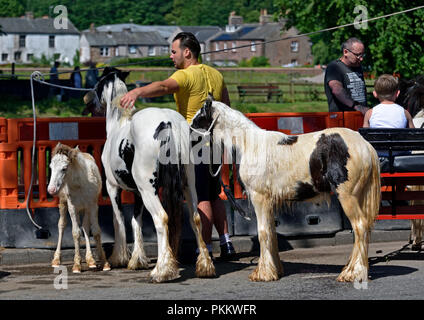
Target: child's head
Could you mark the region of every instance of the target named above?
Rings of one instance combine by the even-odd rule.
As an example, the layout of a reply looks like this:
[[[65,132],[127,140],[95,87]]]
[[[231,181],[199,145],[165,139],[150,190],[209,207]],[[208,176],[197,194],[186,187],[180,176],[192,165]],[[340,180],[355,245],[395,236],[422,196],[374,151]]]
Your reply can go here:
[[[394,102],[397,98],[399,94],[399,89],[398,80],[394,77],[391,75],[387,74],[383,74],[375,81],[374,86],[374,90],[373,95],[381,101],[392,101]]]

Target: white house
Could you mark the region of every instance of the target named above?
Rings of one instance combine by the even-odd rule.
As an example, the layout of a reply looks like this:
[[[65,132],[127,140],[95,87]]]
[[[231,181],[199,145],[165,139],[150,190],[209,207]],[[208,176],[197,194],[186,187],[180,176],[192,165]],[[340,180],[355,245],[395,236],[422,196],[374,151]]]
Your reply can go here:
[[[80,33],[69,20],[65,28],[55,28],[54,19],[46,17],[33,19],[32,15],[28,15],[20,18],[0,17],[0,24],[5,35],[0,35],[0,64],[19,63],[31,63],[33,58],[41,58],[43,53],[47,59],[53,58],[59,61],[73,63],[74,57],[79,50],[80,42]]]

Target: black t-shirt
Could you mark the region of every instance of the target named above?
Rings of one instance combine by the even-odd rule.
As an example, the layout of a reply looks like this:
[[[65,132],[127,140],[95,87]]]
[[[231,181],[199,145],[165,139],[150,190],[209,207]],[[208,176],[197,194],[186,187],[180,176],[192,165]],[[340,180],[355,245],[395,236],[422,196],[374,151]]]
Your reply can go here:
[[[332,94],[331,89],[328,84],[329,81],[334,80],[341,82],[348,95],[362,106],[367,106],[366,95],[366,87],[363,75],[362,67],[348,67],[343,62],[338,59],[329,63],[325,73],[324,85],[330,112],[345,111],[355,111],[351,106],[346,106],[341,102]]]

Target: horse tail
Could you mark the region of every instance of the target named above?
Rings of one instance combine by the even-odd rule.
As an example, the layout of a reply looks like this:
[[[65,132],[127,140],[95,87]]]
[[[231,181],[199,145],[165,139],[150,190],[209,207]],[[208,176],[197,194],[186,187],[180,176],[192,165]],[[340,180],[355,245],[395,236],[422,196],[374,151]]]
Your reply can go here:
[[[157,130],[164,130],[161,134],[161,154],[158,166],[158,187],[161,192],[161,198],[162,204],[168,216],[168,234],[171,249],[176,259],[178,256],[178,252],[182,227],[183,209],[183,201],[184,197],[183,192],[184,188],[187,183],[184,167],[181,163],[181,155],[180,144],[178,138],[178,134],[174,134],[174,129],[171,122],[162,122]],[[166,161],[161,161],[162,158]]]
[[[378,156],[376,152],[370,144],[368,147],[370,151],[371,155],[371,174],[368,183],[367,182],[363,191],[363,200],[364,198],[362,209],[366,216],[369,229],[369,233],[371,230],[371,228],[377,218],[379,211],[381,199],[381,188],[380,165]]]

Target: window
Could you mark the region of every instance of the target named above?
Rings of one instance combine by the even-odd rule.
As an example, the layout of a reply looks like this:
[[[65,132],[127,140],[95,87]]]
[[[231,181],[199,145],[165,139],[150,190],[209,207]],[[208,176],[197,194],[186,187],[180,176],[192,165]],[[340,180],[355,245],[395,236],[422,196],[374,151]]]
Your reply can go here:
[[[28,53],[27,56],[27,62],[32,62],[32,61],[34,57],[33,53]]]
[[[26,44],[26,36],[24,35],[20,35],[19,38],[19,46],[20,48],[24,48]]]
[[[49,35],[49,48],[54,48],[55,46],[55,36],[53,35]]]
[[[17,61],[21,61],[21,53],[22,52],[18,51],[14,53],[14,60]]]
[[[150,46],[148,48],[148,56],[155,56],[156,51],[155,48],[156,47]]]
[[[133,45],[129,47],[129,52],[130,54],[134,54],[137,53],[137,47]]]
[[[1,61],[7,61],[8,59],[8,54],[6,53],[2,53],[1,59],[3,60]]]
[[[215,50],[220,50],[219,45],[219,44],[217,41],[215,44]]]
[[[298,52],[299,48],[299,45],[298,41],[292,41],[291,44],[291,52]]]
[[[227,44],[228,43],[224,42],[224,49],[226,52],[227,48]]]
[[[109,56],[109,47],[101,47],[100,50],[100,55],[103,56]]]
[[[256,44],[253,40],[251,43],[251,51],[254,52],[256,51]]]
[[[115,49],[115,56],[119,56],[119,49],[117,46]]]
[[[236,42],[232,42],[232,52],[236,52]]]

